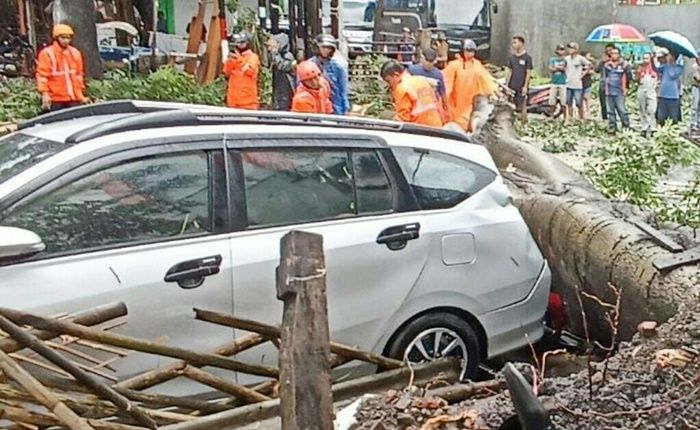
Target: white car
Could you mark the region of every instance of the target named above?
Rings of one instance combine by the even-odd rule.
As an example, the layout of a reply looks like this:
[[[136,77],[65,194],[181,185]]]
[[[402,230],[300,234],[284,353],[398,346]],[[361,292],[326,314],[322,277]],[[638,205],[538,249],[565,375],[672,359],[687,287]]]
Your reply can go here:
[[[550,271],[487,151],[458,134],[397,123],[354,118],[240,111],[199,106],[126,101],[80,107],[39,117],[0,141],[0,305],[47,315],[77,311],[117,301],[126,302],[130,314],[123,333],[204,352],[231,341],[240,333],[194,320],[192,309],[196,307],[279,324],[283,305],[276,299],[275,280],[281,237],[292,229],[323,234],[326,255],[330,328],[333,340],[390,356],[416,362],[452,355],[462,359],[464,377],[474,377],[480,362],[540,339],[550,290]],[[151,356],[126,357],[119,367],[119,378],[163,364]],[[252,349],[240,359],[273,366],[277,363],[273,347]]]

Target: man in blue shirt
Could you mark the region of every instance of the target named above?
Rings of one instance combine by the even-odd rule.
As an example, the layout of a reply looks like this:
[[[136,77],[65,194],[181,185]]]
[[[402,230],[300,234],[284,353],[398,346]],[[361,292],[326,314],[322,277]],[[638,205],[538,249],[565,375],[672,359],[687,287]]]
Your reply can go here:
[[[420,63],[408,67],[408,70],[411,75],[418,76],[422,76],[436,81],[436,90],[438,96],[444,99],[446,93],[446,89],[443,76],[441,71],[435,67],[435,63],[437,60],[437,52],[431,48],[422,52]]]
[[[348,93],[349,79],[347,70],[334,56],[338,48],[338,41],[331,35],[323,34],[318,36],[316,40],[319,48],[319,54],[310,60],[317,64],[330,84],[331,88],[331,99],[333,106],[333,114],[338,115],[345,115],[350,109],[350,105]]]
[[[659,103],[657,116],[659,124],[663,126],[670,119],[674,124],[678,124],[681,120],[681,104],[680,100],[681,88],[681,82],[684,72],[684,67],[676,63],[676,56],[664,48],[658,52],[658,57],[661,64],[657,67],[661,77],[660,80]]]
[[[605,63],[603,67],[605,71],[605,82],[604,80],[609,127],[609,132],[613,133],[617,132],[617,115],[619,114],[622,124],[623,129],[630,128],[630,121],[628,112],[626,106],[626,95],[629,85],[633,78],[630,65],[621,57],[619,48],[610,49],[610,59]]]

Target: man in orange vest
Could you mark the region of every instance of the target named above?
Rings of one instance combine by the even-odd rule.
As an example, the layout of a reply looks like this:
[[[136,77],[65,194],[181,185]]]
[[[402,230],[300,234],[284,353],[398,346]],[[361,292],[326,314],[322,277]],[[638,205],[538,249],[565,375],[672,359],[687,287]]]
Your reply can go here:
[[[392,90],[396,111],[395,119],[399,121],[440,128],[444,125],[440,113],[440,105],[433,87],[427,79],[421,76],[413,76],[406,72],[401,64],[395,61],[388,61],[381,69],[381,78],[388,83]]]
[[[297,67],[297,76],[300,83],[293,98],[292,107],[293,112],[313,113],[322,114],[329,114],[333,113],[333,105],[331,99],[331,88],[329,83],[322,75],[321,69],[310,59],[301,63]]]
[[[251,49],[252,36],[247,32],[243,32],[233,36],[233,46],[228,60],[224,65],[223,72],[228,79],[227,102],[227,107],[251,110],[256,110],[259,108],[258,85],[258,78],[260,70],[260,59]]]
[[[84,69],[82,54],[79,50],[71,46],[74,31],[70,26],[63,24],[58,24],[53,27],[52,35],[54,42],[38,54],[36,78],[38,91],[41,95],[42,101],[42,109],[46,111],[53,111],[75,106],[88,101],[85,96]]]
[[[473,111],[475,98],[480,95],[487,96],[493,95],[497,89],[497,85],[488,71],[479,60],[475,58],[477,47],[474,41],[467,38],[463,43],[462,50],[458,58],[449,63],[443,72],[446,88],[448,106],[453,116],[452,120],[467,132],[471,130],[471,116]]]

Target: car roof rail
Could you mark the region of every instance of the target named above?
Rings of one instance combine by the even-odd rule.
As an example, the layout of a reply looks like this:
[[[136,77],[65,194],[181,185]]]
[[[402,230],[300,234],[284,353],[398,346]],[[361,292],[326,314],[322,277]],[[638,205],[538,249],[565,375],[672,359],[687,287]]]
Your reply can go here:
[[[167,127],[180,127],[184,126],[249,124],[256,125],[314,126],[321,127],[398,132],[429,137],[445,138],[467,142],[472,142],[467,135],[454,131],[432,128],[410,124],[362,117],[303,114],[284,112],[233,110],[208,106],[185,105],[144,102],[111,102],[107,108],[96,110],[85,107],[82,115],[74,114],[51,122],[93,115],[104,115],[118,113],[142,113],[107,122],[73,134],[67,138],[66,143],[77,143],[120,132]],[[93,108],[100,106],[95,104]]]

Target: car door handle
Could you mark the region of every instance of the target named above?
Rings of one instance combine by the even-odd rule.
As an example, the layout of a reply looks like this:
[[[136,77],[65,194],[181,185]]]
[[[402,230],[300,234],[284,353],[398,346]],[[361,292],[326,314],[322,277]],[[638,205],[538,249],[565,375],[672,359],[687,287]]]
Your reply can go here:
[[[415,240],[420,237],[420,223],[412,223],[414,224],[409,224],[391,227],[384,230],[380,233],[377,239],[377,244],[385,244],[391,251],[396,251],[404,249],[407,245],[408,241]]]
[[[177,282],[180,287],[184,289],[193,289],[202,285],[206,277],[214,275],[219,273],[222,260],[221,255],[207,257],[183,262],[177,264],[167,271],[163,281],[170,283]]]

